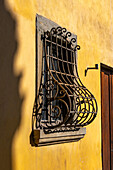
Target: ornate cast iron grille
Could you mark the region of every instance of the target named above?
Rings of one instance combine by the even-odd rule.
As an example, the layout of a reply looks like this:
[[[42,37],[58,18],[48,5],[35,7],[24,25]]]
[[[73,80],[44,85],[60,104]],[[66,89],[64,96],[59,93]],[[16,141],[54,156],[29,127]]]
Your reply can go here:
[[[76,38],[73,38],[71,33],[64,28],[58,27],[56,28],[52,28],[51,31],[46,31],[42,36],[43,50],[42,67],[41,82],[38,94],[36,98],[34,107],[33,116],[33,124],[36,129],[42,129],[46,132],[63,131],[76,130],[91,123],[95,118],[97,114],[97,103],[95,98],[91,92],[83,85],[79,77],[77,69],[77,59],[76,50],[80,50],[80,46],[76,42]]]

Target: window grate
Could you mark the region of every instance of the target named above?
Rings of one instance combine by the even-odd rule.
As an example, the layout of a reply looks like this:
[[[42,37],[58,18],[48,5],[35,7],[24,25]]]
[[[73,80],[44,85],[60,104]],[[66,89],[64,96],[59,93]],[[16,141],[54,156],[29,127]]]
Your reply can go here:
[[[57,28],[53,28],[49,31],[44,32],[41,37],[43,45],[43,52],[41,82],[38,95],[35,101],[33,113],[33,124],[36,129],[43,129],[46,133],[50,133],[62,131],[68,131],[77,129],[77,128],[85,126],[89,124],[93,121],[97,114],[97,103],[95,98],[92,94],[82,83],[79,77],[77,69],[77,62],[76,51],[81,49],[79,45],[77,45],[76,38],[73,38],[71,33],[64,28],[58,27]]]

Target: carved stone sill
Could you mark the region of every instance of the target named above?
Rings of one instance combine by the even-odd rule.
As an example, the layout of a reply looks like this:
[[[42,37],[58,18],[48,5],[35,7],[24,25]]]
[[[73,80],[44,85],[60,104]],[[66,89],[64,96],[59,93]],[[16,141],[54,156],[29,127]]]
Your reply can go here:
[[[48,133],[44,133],[44,131],[42,130],[36,130],[32,131],[31,135],[30,136],[30,140],[31,146],[37,146],[35,147],[50,145],[64,143],[70,142],[74,142],[79,140],[84,137],[84,136],[86,133],[86,128],[80,128],[79,130],[73,131],[60,132]]]

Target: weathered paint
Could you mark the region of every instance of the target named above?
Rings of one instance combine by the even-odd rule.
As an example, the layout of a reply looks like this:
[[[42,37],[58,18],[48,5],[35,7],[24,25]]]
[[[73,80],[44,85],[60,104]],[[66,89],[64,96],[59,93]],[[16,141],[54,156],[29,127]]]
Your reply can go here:
[[[93,66],[96,64],[104,63],[110,66],[113,66],[113,6],[113,0],[75,0],[11,0],[5,0],[4,9],[5,12],[9,12],[10,18],[15,21],[14,28],[14,36],[17,42],[17,45],[11,65],[13,68],[13,74],[16,78],[21,74],[21,78],[18,82],[18,87],[16,90],[18,94],[18,100],[21,100],[21,104],[18,104],[19,101],[14,105],[15,114],[12,114],[13,107],[7,106],[6,111],[12,109],[5,118],[7,122],[7,128],[11,116],[12,119],[9,128],[13,125],[14,120],[17,124],[11,139],[10,149],[2,152],[7,156],[2,162],[2,166],[5,167],[5,162],[11,165],[13,170],[62,170],[102,170],[101,149],[101,106],[100,83],[100,69],[88,71],[87,76],[84,76],[84,72],[87,66]],[[78,39],[78,43],[81,47],[81,49],[78,53],[78,68],[80,77],[83,83],[94,95],[97,100],[99,109],[97,117],[93,123],[87,127],[87,131],[85,137],[78,142],[47,146],[38,148],[31,147],[29,137],[31,130],[31,126],[32,110],[34,102],[35,92],[35,19],[36,13],[40,14],[66,28],[77,35]],[[7,157],[8,155],[12,156],[10,160]],[[17,106],[19,107],[17,113],[16,110]],[[7,144],[4,141],[3,145]],[[3,125],[0,126],[4,129]],[[5,135],[3,140],[5,141]],[[16,100],[15,96],[14,100]]]

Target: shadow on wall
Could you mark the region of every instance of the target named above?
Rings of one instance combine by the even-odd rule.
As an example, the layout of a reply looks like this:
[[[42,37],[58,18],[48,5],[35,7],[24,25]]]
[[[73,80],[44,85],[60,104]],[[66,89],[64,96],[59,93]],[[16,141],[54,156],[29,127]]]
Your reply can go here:
[[[11,154],[12,143],[13,137],[16,131],[16,130],[19,126],[21,118],[21,110],[22,100],[19,95],[19,82],[22,75],[19,75],[17,78],[14,74],[13,70],[13,66],[16,50],[17,52],[17,48],[18,44],[17,41],[15,37],[16,27],[16,23],[15,19],[11,16],[11,13],[7,11],[5,7],[4,0],[0,0],[0,169],[3,170],[12,170],[12,152]]]

